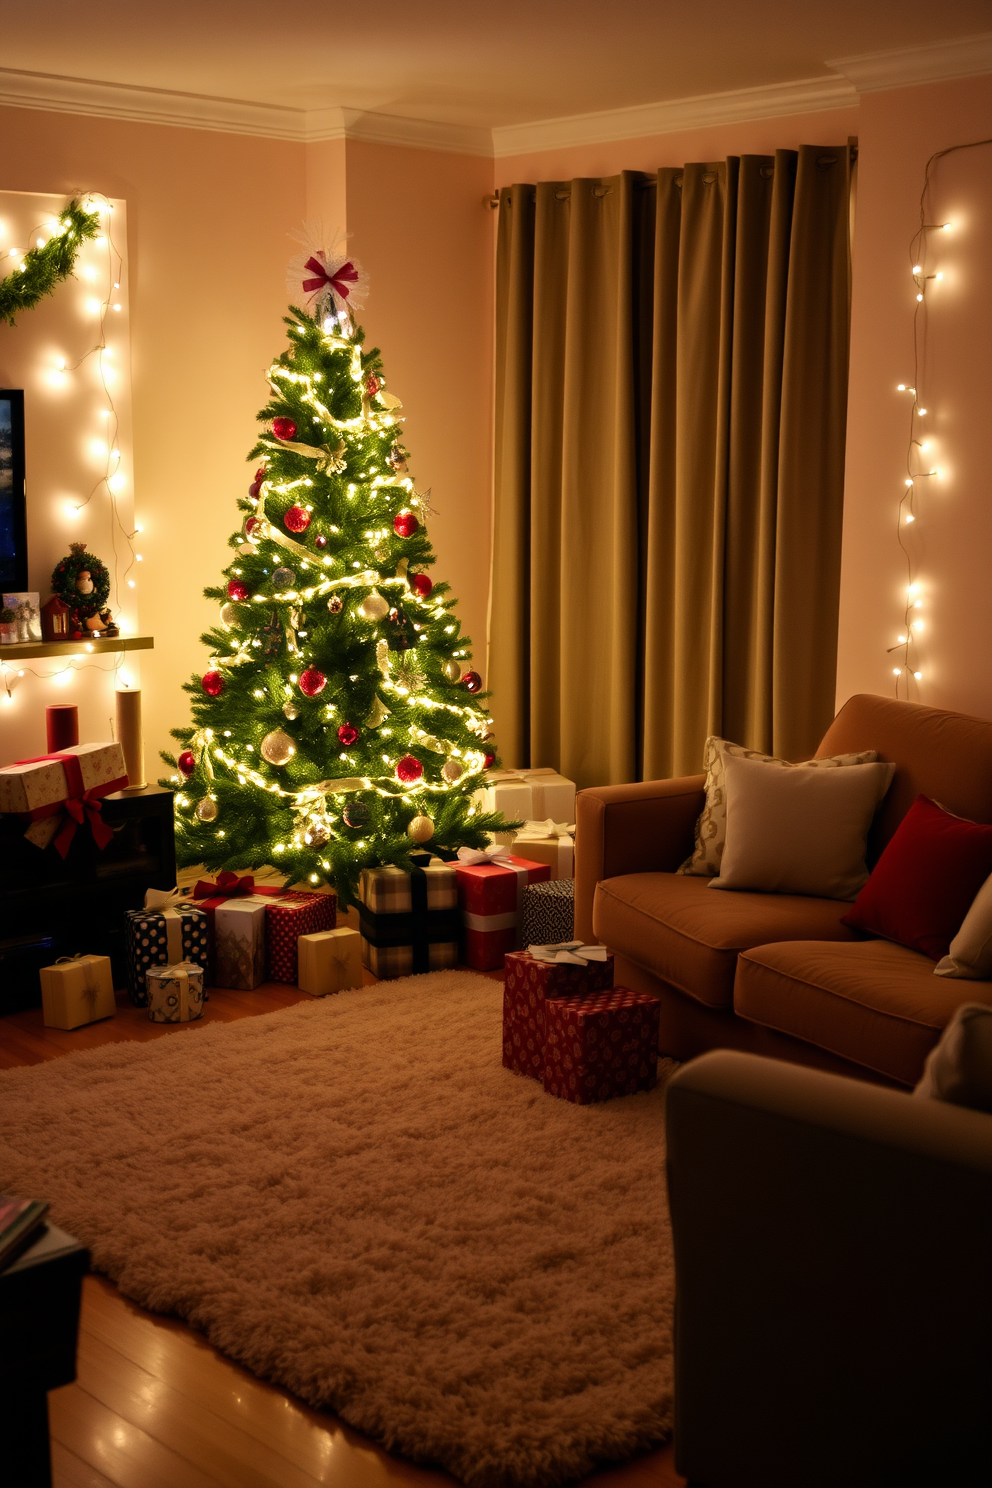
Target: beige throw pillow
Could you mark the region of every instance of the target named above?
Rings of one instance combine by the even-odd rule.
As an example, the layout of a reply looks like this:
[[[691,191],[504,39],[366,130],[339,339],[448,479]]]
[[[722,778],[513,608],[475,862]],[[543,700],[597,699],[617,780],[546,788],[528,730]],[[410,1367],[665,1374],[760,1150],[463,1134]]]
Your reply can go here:
[[[852,901],[869,877],[865,859],[867,833],[876,810],[891,781],[895,768],[893,763],[870,763],[831,770],[781,769],[774,764],[729,756],[725,761],[727,828],[720,874],[709,887],[799,894]]]
[[[992,1007],[981,1004],[963,1004],[956,1009],[939,1042],[928,1056],[921,1079],[914,1091],[914,1096],[936,1099],[986,1112],[992,1112]]]
[[[992,979],[992,876],[989,876],[977,894],[957,934],[951,942],[948,954],[938,961],[934,969],[935,975],[966,979]]]
[[[712,877],[720,873],[726,833],[725,759],[730,758],[744,758],[789,769],[832,769],[877,761],[877,751],[870,750],[805,761],[799,764],[757,752],[715,736],[710,736],[706,742],[703,761],[706,774],[704,808],[696,823],[694,851],[677,871],[682,874]]]

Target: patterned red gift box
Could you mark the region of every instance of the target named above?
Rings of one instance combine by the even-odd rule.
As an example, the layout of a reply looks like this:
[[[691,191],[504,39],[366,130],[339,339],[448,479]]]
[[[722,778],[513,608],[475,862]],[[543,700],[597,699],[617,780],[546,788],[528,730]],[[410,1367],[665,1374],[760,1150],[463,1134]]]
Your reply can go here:
[[[618,986],[609,991],[588,996],[547,999],[545,1007],[544,1089],[557,1097],[580,1104],[598,1102],[655,1088],[657,1075],[660,1005],[654,997]]]
[[[522,890],[529,885],[550,879],[550,866],[509,854],[504,848],[498,861],[460,862],[455,865],[458,885],[458,899],[462,925],[462,954],[465,965],[481,971],[494,970],[502,965],[505,955],[517,947]]]
[[[334,929],[336,924],[336,897],[333,893],[269,890],[263,891],[269,895],[278,894],[266,907],[267,979],[296,986],[298,979],[298,939],[300,935]]]
[[[503,1015],[503,1066],[542,1081],[544,1072],[545,1002],[547,998],[585,995],[613,987],[614,957],[610,953],[602,960],[590,960],[584,964],[541,961],[526,951],[506,954]]]

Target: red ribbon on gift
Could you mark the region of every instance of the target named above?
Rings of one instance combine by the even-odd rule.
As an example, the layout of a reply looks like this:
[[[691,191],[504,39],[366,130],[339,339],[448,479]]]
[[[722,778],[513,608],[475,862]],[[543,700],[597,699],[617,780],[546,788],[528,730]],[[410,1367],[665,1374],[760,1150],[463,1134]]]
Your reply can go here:
[[[114,831],[102,820],[100,796],[127,785],[127,777],[87,790],[83,783],[80,759],[74,754],[54,752],[46,755],[19,760],[16,764],[27,764],[57,761],[63,765],[69,794],[66,800],[33,810],[28,814],[33,821],[63,811],[65,818],[54,840],[54,845],[64,859],[78,827],[88,821],[95,844],[101,851],[111,841]]]
[[[193,899],[225,898],[252,895],[256,892],[252,874],[239,878],[233,871],[225,870],[218,875],[216,883],[205,880],[198,881],[192,893]]]
[[[304,280],[302,287],[307,293],[319,291],[326,286],[343,299],[347,300],[351,292],[351,288],[358,282],[359,272],[351,261],[347,261],[336,270],[333,275],[328,273],[326,266],[317,256],[311,256],[303,266],[317,277]]]

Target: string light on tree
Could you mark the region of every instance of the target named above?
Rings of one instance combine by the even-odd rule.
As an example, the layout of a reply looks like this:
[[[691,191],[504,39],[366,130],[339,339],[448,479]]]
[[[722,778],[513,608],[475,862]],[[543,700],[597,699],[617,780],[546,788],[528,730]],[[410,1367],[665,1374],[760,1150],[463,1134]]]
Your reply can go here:
[[[470,667],[471,644],[462,636],[448,586],[429,577],[434,558],[426,527],[429,511],[397,451],[401,403],[388,389],[378,351],[367,347],[352,314],[364,291],[364,277],[352,257],[309,242],[294,272],[298,302],[287,318],[288,346],[266,371],[271,398],[259,414],[261,437],[249,456],[256,473],[243,498],[223,584],[206,592],[220,607],[220,625],[202,637],[212,657],[206,674],[187,683],[194,721],[175,731],[180,757],[164,756],[181,776],[189,754],[197,761],[176,811],[179,862],[216,869],[276,863],[291,882],[332,882],[345,903],[354,901],[361,869],[381,863],[407,864],[414,846],[429,842],[447,850],[488,845],[489,834],[507,826],[498,814],[478,811],[473,798],[495,756],[481,675]],[[196,811],[206,798],[216,803],[224,834]]]

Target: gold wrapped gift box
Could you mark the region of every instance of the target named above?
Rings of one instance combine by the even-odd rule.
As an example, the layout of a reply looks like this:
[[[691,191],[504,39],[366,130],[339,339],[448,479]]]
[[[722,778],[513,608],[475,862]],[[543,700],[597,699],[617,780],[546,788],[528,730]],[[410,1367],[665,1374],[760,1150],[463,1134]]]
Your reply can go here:
[[[363,986],[361,937],[355,929],[342,928],[300,936],[298,940],[298,985],[300,990],[316,997]]]
[[[61,958],[51,966],[40,970],[44,1025],[69,1030],[115,1015],[115,1000],[110,959],[106,956],[80,955],[72,958]]]

